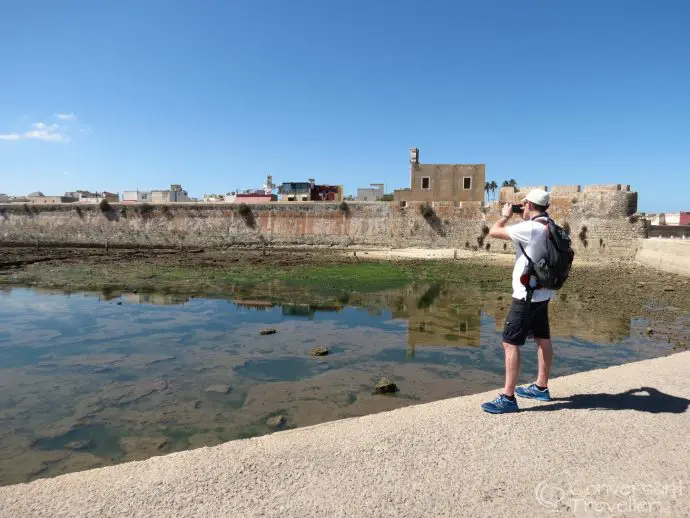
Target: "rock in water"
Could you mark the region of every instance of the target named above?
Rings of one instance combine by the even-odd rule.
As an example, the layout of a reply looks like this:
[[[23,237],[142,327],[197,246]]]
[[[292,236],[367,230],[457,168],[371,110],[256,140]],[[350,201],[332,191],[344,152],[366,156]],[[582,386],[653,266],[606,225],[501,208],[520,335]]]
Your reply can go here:
[[[79,450],[83,450],[93,447],[93,442],[89,440],[80,440],[78,441],[73,441],[69,442],[64,445],[65,448],[77,451]]]
[[[284,416],[280,415],[276,415],[278,416],[274,416],[267,419],[266,424],[270,427],[274,428],[278,428],[282,426],[285,422]]]
[[[309,355],[314,356],[323,356],[328,355],[329,351],[329,349],[324,346],[318,346],[309,351]]]
[[[211,392],[224,394],[228,394],[232,388],[228,385],[220,384],[214,384],[216,385],[212,385],[205,388],[204,391],[208,393]]]
[[[269,335],[274,334],[277,332],[276,329],[268,328],[260,331],[260,335]]]
[[[376,393],[393,393],[398,390],[397,385],[388,378],[383,377],[376,383],[375,388]]]

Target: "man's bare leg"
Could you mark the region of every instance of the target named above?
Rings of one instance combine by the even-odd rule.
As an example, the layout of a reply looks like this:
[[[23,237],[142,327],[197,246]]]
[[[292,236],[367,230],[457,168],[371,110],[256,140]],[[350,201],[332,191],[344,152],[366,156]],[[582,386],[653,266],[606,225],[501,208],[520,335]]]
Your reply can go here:
[[[515,389],[517,382],[520,365],[520,347],[510,344],[504,342],[503,344],[505,356],[505,371],[506,369],[505,385],[502,393],[509,396],[514,396]]]
[[[548,385],[549,376],[552,363],[553,355],[552,341],[549,339],[536,338],[535,341],[537,345],[538,361],[538,375],[536,383],[539,387],[547,387]]]

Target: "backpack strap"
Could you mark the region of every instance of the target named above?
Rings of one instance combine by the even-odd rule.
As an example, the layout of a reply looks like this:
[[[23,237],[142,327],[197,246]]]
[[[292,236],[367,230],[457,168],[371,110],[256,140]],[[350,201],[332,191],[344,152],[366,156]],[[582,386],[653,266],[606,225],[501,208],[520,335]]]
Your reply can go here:
[[[535,263],[533,261],[526,252],[521,242],[518,242],[520,248],[523,254],[526,258],[528,262],[531,265]]]

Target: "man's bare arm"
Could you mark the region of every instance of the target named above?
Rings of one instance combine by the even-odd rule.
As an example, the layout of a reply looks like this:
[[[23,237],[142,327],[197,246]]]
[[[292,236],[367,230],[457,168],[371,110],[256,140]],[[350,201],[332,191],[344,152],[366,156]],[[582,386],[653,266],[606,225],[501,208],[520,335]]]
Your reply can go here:
[[[489,232],[489,236],[494,238],[506,240],[512,240],[506,228],[506,225],[510,218],[512,214],[512,208],[511,204],[505,204],[502,210],[502,217],[490,228]]]

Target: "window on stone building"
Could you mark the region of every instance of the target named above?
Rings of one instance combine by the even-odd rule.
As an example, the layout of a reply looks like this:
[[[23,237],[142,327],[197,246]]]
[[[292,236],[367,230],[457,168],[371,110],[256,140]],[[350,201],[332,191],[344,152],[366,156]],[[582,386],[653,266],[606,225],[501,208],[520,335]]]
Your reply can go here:
[[[421,182],[421,188],[424,189],[430,189],[430,177],[422,177]]]
[[[468,190],[472,188],[472,178],[470,177],[463,177],[463,189]]]

